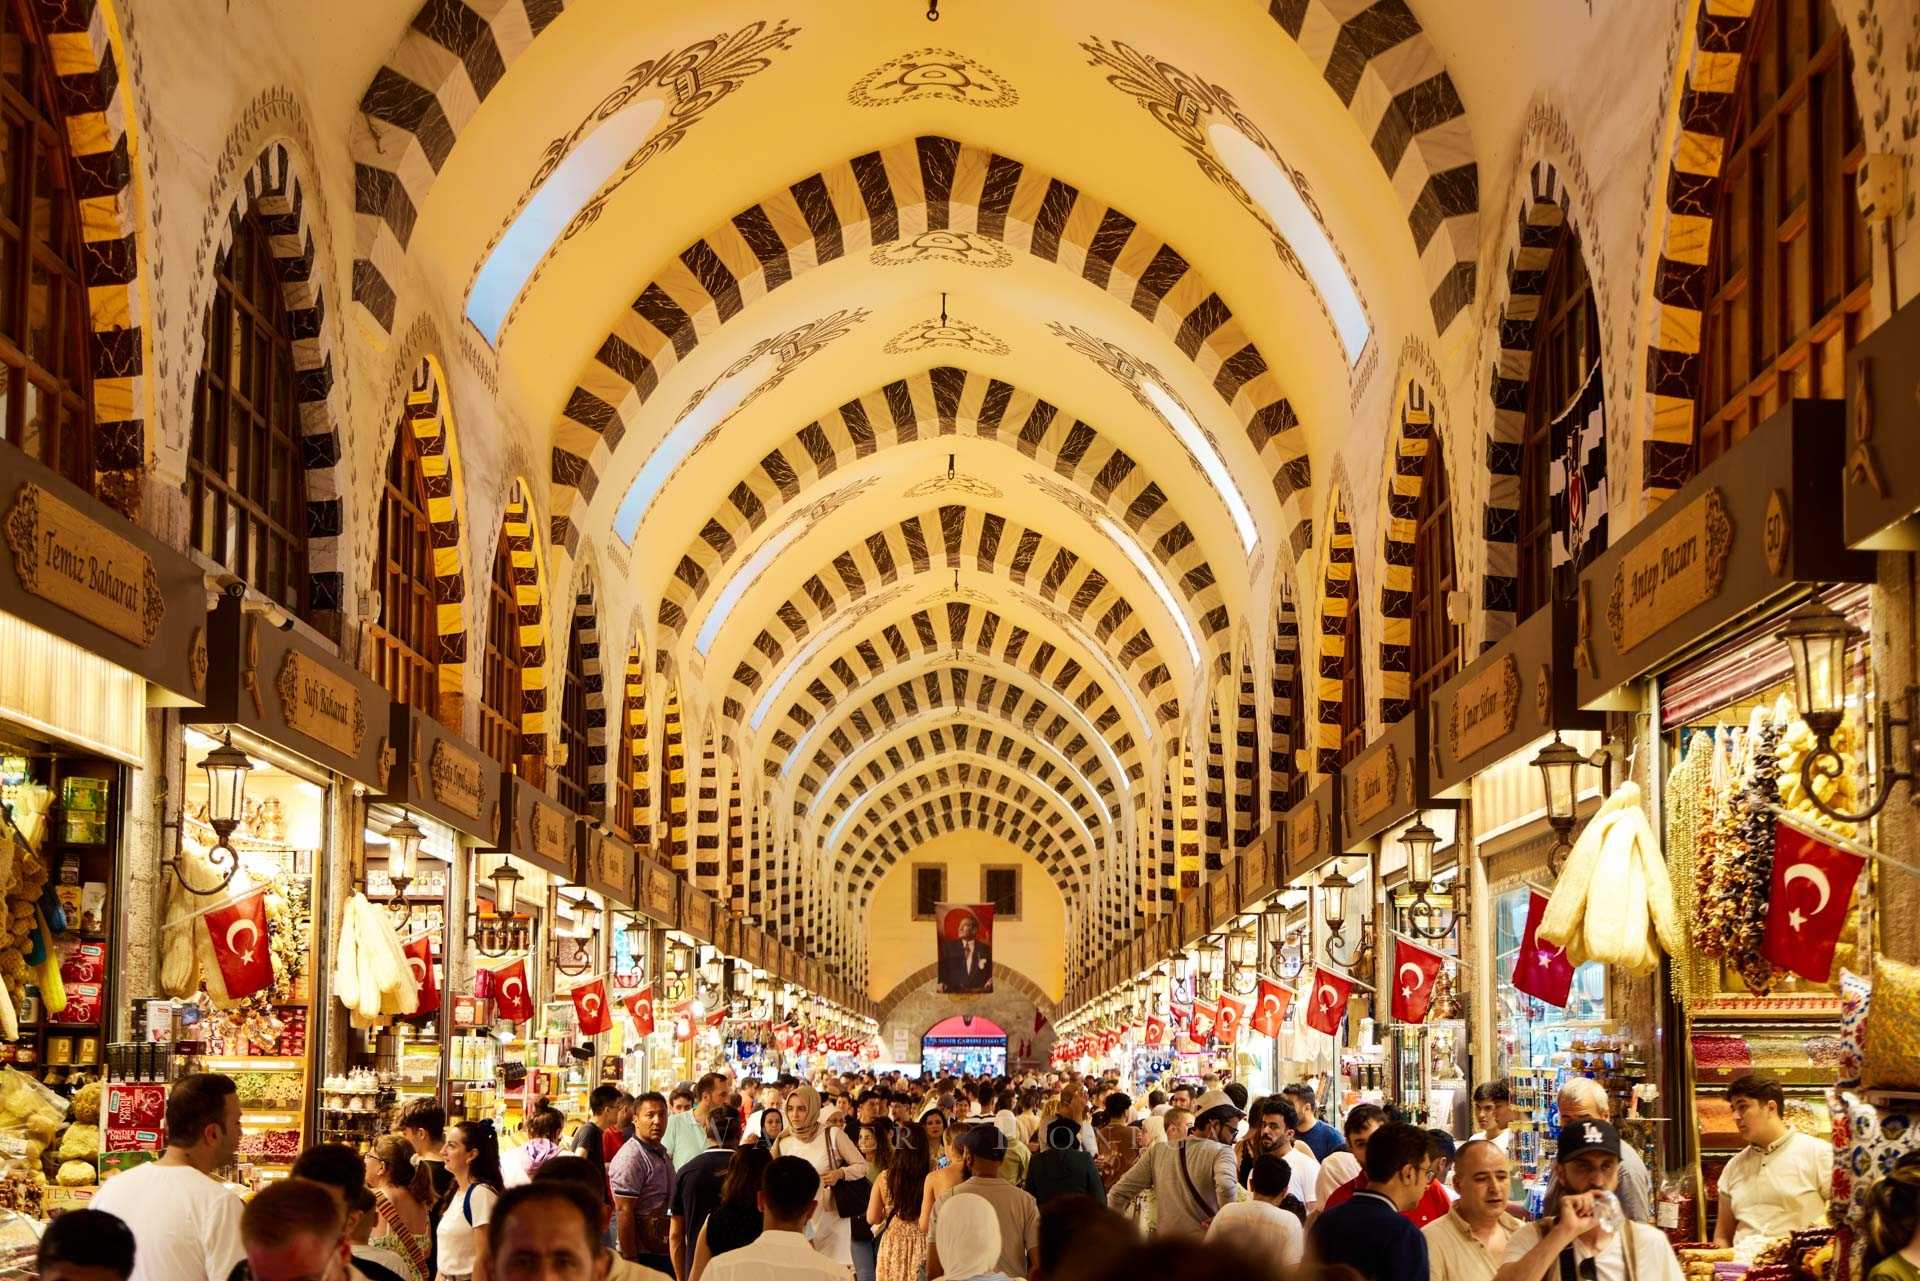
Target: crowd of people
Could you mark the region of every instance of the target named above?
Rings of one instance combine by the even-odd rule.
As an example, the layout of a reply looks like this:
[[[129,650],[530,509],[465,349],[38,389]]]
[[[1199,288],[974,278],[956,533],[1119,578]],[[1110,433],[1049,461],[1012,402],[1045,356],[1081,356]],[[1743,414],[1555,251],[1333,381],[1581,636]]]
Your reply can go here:
[[[302,1153],[291,1175],[244,1200],[214,1177],[234,1160],[241,1128],[233,1081],[217,1073],[187,1076],[170,1089],[165,1155],[105,1182],[90,1208],[57,1219],[41,1242],[41,1273],[58,1281],[625,1281],[1006,1281],[1016,1278],[1266,1278],[1323,1281],[1682,1281],[1669,1237],[1654,1226],[1647,1168],[1610,1122],[1608,1095],[1588,1080],[1569,1080],[1557,1101],[1560,1126],[1543,1214],[1529,1220],[1510,1168],[1511,1102],[1496,1084],[1476,1092],[1476,1132],[1462,1141],[1363,1103],[1328,1125],[1305,1084],[1254,1100],[1233,1081],[1177,1081],[1135,1100],[1108,1077],[909,1079],[897,1075],[739,1082],[715,1072],[665,1095],[599,1085],[577,1123],[537,1103],[506,1153],[490,1120],[448,1122],[438,1103],[419,1099],[367,1153],[321,1144]],[[1779,1085],[1749,1076],[1727,1090],[1746,1147],[1721,1176],[1716,1240],[1732,1246],[1824,1222],[1831,1150],[1786,1125]],[[1920,1159],[1900,1165],[1874,1192],[1868,1275],[1873,1281],[1920,1281]]]

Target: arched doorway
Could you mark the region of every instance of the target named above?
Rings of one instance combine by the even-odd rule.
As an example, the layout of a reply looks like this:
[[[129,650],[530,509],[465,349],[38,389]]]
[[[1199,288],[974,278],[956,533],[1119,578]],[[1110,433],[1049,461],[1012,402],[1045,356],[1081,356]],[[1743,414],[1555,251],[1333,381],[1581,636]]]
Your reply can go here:
[[[961,1014],[945,1018],[928,1029],[922,1037],[922,1069],[925,1074],[1004,1075],[1007,1069],[1007,1034],[1000,1025],[983,1017]]]

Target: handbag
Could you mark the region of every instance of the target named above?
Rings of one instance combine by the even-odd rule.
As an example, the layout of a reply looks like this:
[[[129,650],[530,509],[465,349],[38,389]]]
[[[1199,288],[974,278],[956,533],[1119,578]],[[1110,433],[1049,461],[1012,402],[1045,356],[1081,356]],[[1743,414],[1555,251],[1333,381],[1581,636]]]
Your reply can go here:
[[[843,1178],[832,1185],[830,1190],[833,1207],[839,1217],[854,1220],[854,1239],[865,1240],[870,1237],[861,1235],[860,1230],[865,1224],[865,1212],[871,1193],[871,1182],[866,1176],[855,1179]],[[844,1138],[844,1133],[829,1131],[828,1144],[830,1161],[829,1168],[844,1168],[846,1163],[840,1155],[838,1141]]]

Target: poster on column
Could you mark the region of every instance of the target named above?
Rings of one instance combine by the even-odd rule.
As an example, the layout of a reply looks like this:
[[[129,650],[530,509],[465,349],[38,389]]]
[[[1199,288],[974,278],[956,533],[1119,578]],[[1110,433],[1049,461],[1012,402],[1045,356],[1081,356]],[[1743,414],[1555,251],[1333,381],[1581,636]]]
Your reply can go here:
[[[936,945],[938,989],[943,993],[990,993],[993,989],[992,934],[993,904],[938,904],[935,916],[937,934]]]

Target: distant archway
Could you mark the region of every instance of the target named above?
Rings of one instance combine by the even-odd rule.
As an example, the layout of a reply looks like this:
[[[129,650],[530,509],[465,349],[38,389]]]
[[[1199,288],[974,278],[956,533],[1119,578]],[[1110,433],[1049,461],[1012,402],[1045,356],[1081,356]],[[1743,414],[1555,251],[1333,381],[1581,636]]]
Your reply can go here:
[[[999,1024],[984,1016],[962,1013],[950,1015],[929,1027],[921,1036],[921,1066],[925,1074],[1001,1075],[1007,1070],[1008,1034]]]

